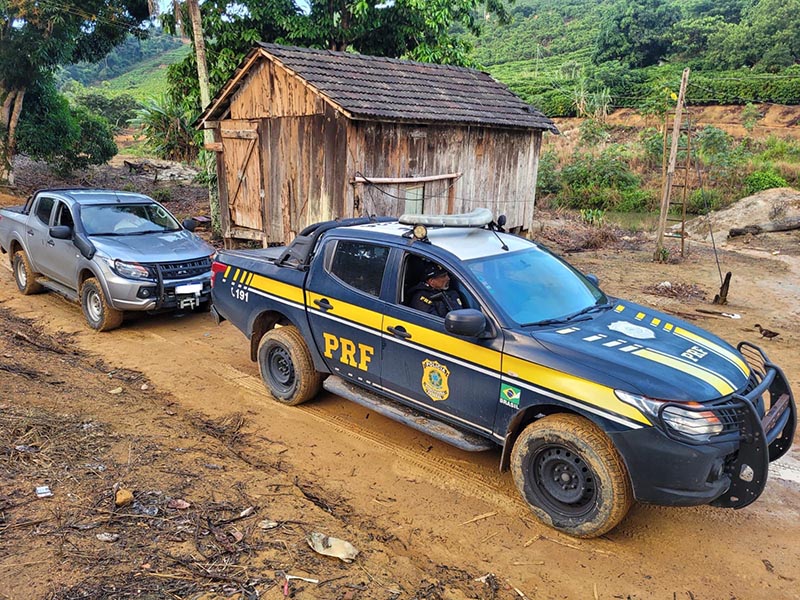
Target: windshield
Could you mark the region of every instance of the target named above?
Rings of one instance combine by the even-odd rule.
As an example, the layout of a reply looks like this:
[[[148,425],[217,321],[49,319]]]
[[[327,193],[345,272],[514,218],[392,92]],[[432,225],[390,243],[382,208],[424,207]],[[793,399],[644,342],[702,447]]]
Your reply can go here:
[[[522,325],[531,325],[547,321],[560,320],[599,305],[605,305],[608,301],[604,294],[574,268],[545,250],[533,247],[521,251],[499,254],[486,258],[473,260],[466,264],[491,297],[513,320]]]
[[[81,216],[84,227],[88,235],[114,235],[118,236],[135,235],[168,231],[177,231],[181,229],[180,225],[168,211],[158,204],[150,203],[146,204],[124,204],[86,205],[81,207]]]

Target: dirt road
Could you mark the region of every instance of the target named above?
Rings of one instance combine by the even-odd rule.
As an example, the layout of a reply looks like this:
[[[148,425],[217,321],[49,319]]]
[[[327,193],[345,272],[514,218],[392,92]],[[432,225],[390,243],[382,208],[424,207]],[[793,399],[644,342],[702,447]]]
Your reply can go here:
[[[99,335],[86,330],[78,307],[52,295],[20,297],[9,271],[0,268],[0,307],[10,319],[31,318],[30,327],[66,344],[68,355],[46,353],[37,359],[40,370],[61,381],[42,392],[16,374],[0,369],[3,411],[26,408],[81,416],[77,422],[103,422],[114,431],[110,457],[118,472],[99,474],[94,486],[66,494],[68,477],[54,498],[23,503],[21,494],[38,482],[5,473],[3,487],[13,483],[14,501],[0,507],[0,598],[78,597],[82,588],[93,597],[116,597],[109,585],[169,586],[198,577],[199,564],[208,572],[236,556],[241,570],[218,580],[205,576],[209,597],[255,589],[265,598],[421,598],[715,599],[800,598],[800,453],[795,446],[773,471],[765,493],[754,505],[739,511],[700,507],[685,510],[636,505],[622,524],[601,539],[580,542],[535,523],[520,500],[509,474],[497,473],[498,451],[471,456],[328,394],[300,407],[284,407],[267,399],[244,337],[227,323],[218,328],[207,314],[130,319],[120,330]],[[757,341],[786,372],[796,393],[799,389],[800,271],[796,257],[723,253],[721,269],[734,271],[728,311],[740,314],[742,319],[704,317],[697,322],[733,342],[743,339]],[[107,483],[133,489],[139,503],[168,489],[195,506],[227,505],[228,514],[256,505],[258,516],[241,519],[242,542],[231,532],[226,544],[252,543],[247,551],[227,551],[211,522],[204,530],[195,524],[194,535],[161,532],[141,514],[140,529],[153,535],[138,538],[133,517],[99,523],[124,538],[111,544],[82,538],[79,527],[64,534],[68,511],[114,509]],[[683,264],[653,265],[649,250],[585,252],[570,258],[582,270],[599,274],[604,290],[670,311],[701,317],[694,308],[712,308],[707,302],[646,294],[644,289],[664,281],[696,285],[712,298],[719,285],[714,257],[699,244]],[[362,552],[353,564],[316,556],[305,543],[303,534],[317,530],[349,540]],[[212,532],[223,548],[212,561],[186,566]],[[11,336],[21,325],[6,325],[3,352],[7,364],[32,333]],[[322,586],[293,579],[290,586],[273,573],[278,569],[326,581]],[[752,326],[756,321],[782,333],[774,342],[760,341]],[[274,536],[253,524],[268,517],[282,524]],[[164,509],[164,525],[175,525],[175,510]],[[24,528],[25,520],[43,519],[41,524]],[[240,581],[258,576],[248,589]],[[165,591],[147,597],[174,597]],[[96,370],[97,358],[108,368]]]

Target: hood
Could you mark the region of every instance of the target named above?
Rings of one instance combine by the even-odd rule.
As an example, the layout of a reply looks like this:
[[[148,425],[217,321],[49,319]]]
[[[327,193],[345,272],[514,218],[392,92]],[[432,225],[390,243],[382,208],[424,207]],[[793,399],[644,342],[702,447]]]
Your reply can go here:
[[[139,235],[119,236],[91,236],[92,241],[98,250],[110,258],[126,261],[147,263],[185,261],[209,256],[214,252],[214,248],[192,233],[186,230]]]
[[[747,385],[750,369],[739,352],[729,344],[709,332],[669,315],[625,301],[616,301],[611,309],[591,314],[588,320],[577,320],[543,330],[535,330],[531,334],[537,341],[569,364],[576,375],[587,373],[586,377],[597,380],[597,372],[623,385],[627,391],[658,399],[702,402],[719,398],[741,390]]]

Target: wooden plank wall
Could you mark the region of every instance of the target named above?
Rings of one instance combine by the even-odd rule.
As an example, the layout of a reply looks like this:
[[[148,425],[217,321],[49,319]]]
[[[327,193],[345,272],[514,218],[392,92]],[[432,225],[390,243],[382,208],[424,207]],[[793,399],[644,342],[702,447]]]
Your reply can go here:
[[[337,116],[333,109],[327,109],[324,114],[302,117],[283,117],[264,120],[262,128],[262,150],[266,197],[264,220],[268,243],[287,243],[303,228],[315,222],[350,216],[345,205],[346,177],[344,156],[346,136],[345,119]]]
[[[506,214],[509,227],[526,227],[535,201],[535,187],[541,132],[518,130],[431,125],[427,126],[371,122],[352,122],[349,137],[348,172],[352,175],[358,172],[367,177],[414,177],[460,172],[464,175],[456,182],[453,213],[466,212],[479,207],[489,207],[495,215]],[[383,186],[384,194],[368,186],[356,185],[349,190],[361,214],[384,214],[396,216],[403,212],[404,202],[391,196],[401,196],[398,186]],[[426,184],[425,213],[447,213],[447,183]]]
[[[231,97],[231,116],[235,119],[246,119],[320,114],[323,110],[323,100],[301,79],[270,60],[265,58],[260,64],[252,68],[242,85]]]

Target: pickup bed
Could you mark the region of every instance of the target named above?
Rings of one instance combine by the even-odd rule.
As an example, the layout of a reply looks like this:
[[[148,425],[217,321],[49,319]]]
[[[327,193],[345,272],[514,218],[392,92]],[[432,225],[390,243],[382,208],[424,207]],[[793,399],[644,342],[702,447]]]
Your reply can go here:
[[[735,348],[712,334],[672,316],[603,293],[593,275],[584,275],[537,243],[506,233],[485,209],[467,215],[437,216],[405,215],[398,220],[366,219],[321,223],[304,230],[287,248],[220,252],[212,266],[212,314],[220,321],[227,319],[250,339],[250,352],[272,397],[290,406],[312,399],[321,387],[469,451],[501,447],[500,469],[510,468],[517,486],[535,515],[546,524],[580,538],[601,535],[620,522],[634,500],[665,505],[710,505],[741,508],[756,500],[765,488],[769,464],[790,448],[796,427],[796,406],[786,377],[760,348],[743,341]]]
[[[26,295],[51,290],[80,303],[88,325],[98,331],[114,329],[122,323],[124,311],[155,311],[175,309],[202,309],[210,304],[210,265],[214,249],[191,232],[195,225],[190,219],[181,224],[162,205],[143,195],[109,190],[62,189],[40,191],[30,197],[24,206],[0,209],[0,251],[8,256],[17,286]]]

